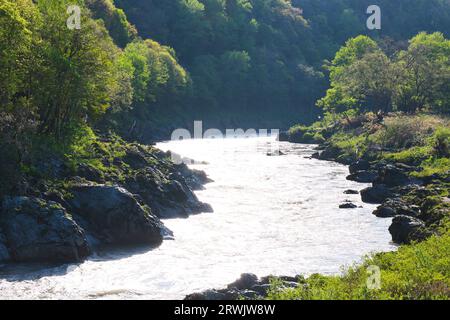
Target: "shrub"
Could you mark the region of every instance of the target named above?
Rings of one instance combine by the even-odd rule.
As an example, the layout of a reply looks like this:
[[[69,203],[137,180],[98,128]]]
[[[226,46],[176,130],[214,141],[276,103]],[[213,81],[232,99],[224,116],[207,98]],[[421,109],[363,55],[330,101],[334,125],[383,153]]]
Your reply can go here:
[[[438,157],[449,157],[450,155],[450,128],[446,127],[439,127],[436,131],[434,135],[435,145],[434,144],[435,151]]]

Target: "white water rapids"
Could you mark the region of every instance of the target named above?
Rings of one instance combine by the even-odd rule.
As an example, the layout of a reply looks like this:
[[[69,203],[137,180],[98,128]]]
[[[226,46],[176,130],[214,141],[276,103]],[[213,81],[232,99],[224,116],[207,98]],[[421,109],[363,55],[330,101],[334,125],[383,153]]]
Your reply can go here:
[[[274,141],[270,138],[253,138],[249,139],[230,139],[190,140],[162,143],[158,147],[204,163],[192,167],[205,171],[214,182],[206,185],[206,190],[196,192],[200,200],[211,204],[215,212],[192,216],[188,219],[164,220],[165,224],[174,232],[175,240],[167,240],[159,247],[153,250],[122,249],[100,253],[79,265],[50,266],[36,265],[14,265],[0,266],[0,299],[181,299],[187,294],[211,288],[221,288],[232,282],[245,272],[255,273],[259,276],[321,273],[328,274],[339,273],[343,266],[361,261],[362,257],[370,252],[395,250],[388,231],[391,219],[381,219],[370,214],[376,206],[362,203],[359,195],[347,195],[343,193],[346,189],[364,189],[367,185],[345,180],[349,168],[340,164],[306,158],[314,152],[311,146],[280,143],[282,156],[267,156]],[[338,205],[349,199],[362,208],[352,209],[339,209]]]

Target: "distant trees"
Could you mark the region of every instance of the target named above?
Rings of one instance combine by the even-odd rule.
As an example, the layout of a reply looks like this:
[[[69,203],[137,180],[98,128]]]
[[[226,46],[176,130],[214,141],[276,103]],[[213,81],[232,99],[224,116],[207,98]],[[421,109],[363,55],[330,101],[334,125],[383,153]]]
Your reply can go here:
[[[421,33],[410,40],[408,49],[397,52],[391,59],[378,47],[377,43],[366,36],[359,36],[348,41],[337,53],[329,68],[330,73],[331,87],[324,98],[320,99],[317,104],[327,112],[342,113],[350,110],[355,111],[389,111],[396,110],[410,112],[427,109],[439,112],[448,112],[450,107],[449,85],[450,81],[450,42],[440,33]]]

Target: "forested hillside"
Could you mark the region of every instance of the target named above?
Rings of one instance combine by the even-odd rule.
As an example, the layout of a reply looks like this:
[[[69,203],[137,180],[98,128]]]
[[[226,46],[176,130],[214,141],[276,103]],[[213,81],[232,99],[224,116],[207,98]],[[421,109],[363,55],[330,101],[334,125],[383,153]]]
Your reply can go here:
[[[328,74],[322,67],[348,38],[361,34],[367,34],[377,39],[387,52],[394,52],[397,48],[406,46],[409,38],[421,31],[441,31],[450,30],[450,2],[442,0],[422,1],[410,1],[306,0],[285,1],[280,0],[117,0],[114,4],[123,9],[142,37],[153,39],[174,48],[182,66],[189,72],[192,82],[190,94],[179,102],[183,117],[214,121],[210,125],[235,126],[263,126],[284,127],[297,121],[310,122],[320,114],[315,105],[316,100],[321,97],[327,86]],[[382,10],[382,29],[371,31],[366,28],[367,6],[378,3]],[[158,109],[165,109],[167,105],[163,104],[151,105]]]

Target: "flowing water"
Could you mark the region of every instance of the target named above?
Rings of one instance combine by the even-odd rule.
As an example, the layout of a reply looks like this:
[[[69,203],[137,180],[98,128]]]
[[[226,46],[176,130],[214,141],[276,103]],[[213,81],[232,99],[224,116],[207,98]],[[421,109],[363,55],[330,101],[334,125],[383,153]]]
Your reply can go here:
[[[359,262],[363,256],[371,252],[395,250],[388,231],[391,219],[379,219],[371,214],[375,206],[362,203],[359,195],[344,195],[346,189],[363,189],[368,185],[347,181],[348,168],[340,164],[308,158],[314,152],[312,146],[279,143],[283,156],[267,156],[277,143],[271,138],[253,138],[249,139],[228,139],[190,140],[162,143],[157,146],[164,150],[171,150],[184,156],[204,163],[191,166],[205,171],[214,182],[207,185],[205,190],[197,192],[199,199],[213,206],[215,212],[192,216],[188,219],[164,220],[165,224],[174,232],[175,239],[166,241],[156,249],[117,249],[100,253],[81,264],[60,266],[26,265],[11,265],[0,267],[0,298],[56,299],[179,299],[190,293],[210,288],[220,288],[238,278],[242,272],[250,272],[261,276],[270,275],[290,275],[318,273],[329,274],[339,273],[342,266]],[[339,209],[338,205],[348,199],[362,207],[355,209]]]

